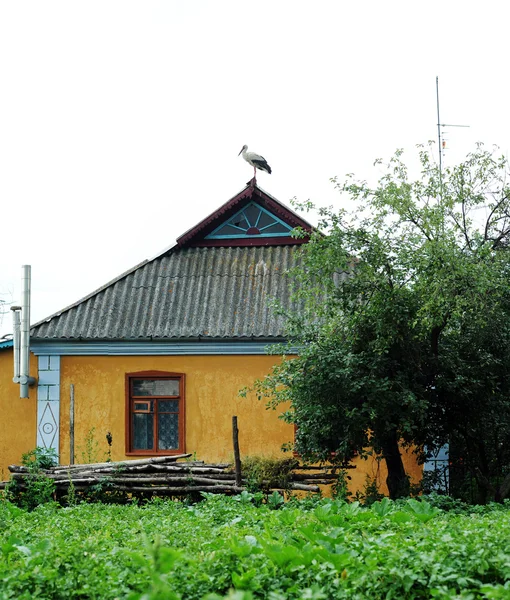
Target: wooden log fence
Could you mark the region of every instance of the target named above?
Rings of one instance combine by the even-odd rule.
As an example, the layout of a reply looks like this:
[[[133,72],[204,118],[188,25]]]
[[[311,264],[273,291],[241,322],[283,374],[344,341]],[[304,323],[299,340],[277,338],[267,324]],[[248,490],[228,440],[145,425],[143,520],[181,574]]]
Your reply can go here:
[[[239,466],[236,473],[235,465],[225,463],[206,463],[202,461],[186,461],[192,455],[183,455],[104,463],[60,465],[41,472],[56,483],[57,496],[65,495],[72,484],[77,492],[86,492],[94,486],[103,485],[110,491],[122,492],[134,496],[160,495],[167,496],[184,496],[195,493],[204,492],[226,494],[238,494],[247,489],[248,480],[244,477],[239,481]],[[320,491],[319,484],[331,484],[337,476],[334,470],[322,468],[321,472],[308,472],[308,467],[300,466],[286,476],[284,486],[265,481],[260,482],[267,490],[296,490],[315,493]],[[27,467],[12,464],[9,468],[11,478],[21,490],[26,489],[33,475]],[[4,489],[8,482],[0,482],[0,489]]]
[[[202,492],[226,494],[238,494],[247,489],[248,483],[254,483],[243,476],[239,445],[239,431],[237,417],[233,416],[232,420],[234,464],[222,463],[208,463],[191,459],[191,453],[125,461],[61,465],[40,472],[54,482],[56,489],[56,498],[69,492],[72,485],[77,492],[86,494],[94,491],[94,485],[110,492],[121,492],[133,497],[168,496],[182,496]],[[337,479],[337,472],[335,468],[312,466],[298,466],[279,480],[257,482],[264,491],[279,490],[296,490],[315,493],[320,491],[319,485],[329,485]],[[22,491],[29,486],[34,475],[26,466],[12,465],[8,467],[11,474],[11,480],[15,482],[18,489]],[[5,489],[9,481],[0,482],[0,490]]]

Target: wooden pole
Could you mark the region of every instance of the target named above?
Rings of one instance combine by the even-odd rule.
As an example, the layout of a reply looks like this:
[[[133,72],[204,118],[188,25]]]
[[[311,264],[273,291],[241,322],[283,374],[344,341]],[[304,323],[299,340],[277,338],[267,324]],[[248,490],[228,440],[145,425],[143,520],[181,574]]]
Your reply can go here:
[[[74,394],[74,384],[71,384],[70,387],[70,464],[74,464],[74,399],[75,401]]]
[[[235,466],[236,486],[241,488],[242,482],[241,463],[239,445],[239,433],[238,429],[237,416],[232,417],[233,438],[234,458],[235,462]]]
[[[192,454],[183,454],[179,455],[173,455],[133,460],[113,462],[94,463],[74,465],[59,465],[55,470],[55,472],[67,472],[70,467],[73,472],[81,470],[90,470],[90,469],[106,467],[113,469],[116,467],[131,467],[143,465],[148,465],[171,462],[175,463],[177,459],[190,457]]]

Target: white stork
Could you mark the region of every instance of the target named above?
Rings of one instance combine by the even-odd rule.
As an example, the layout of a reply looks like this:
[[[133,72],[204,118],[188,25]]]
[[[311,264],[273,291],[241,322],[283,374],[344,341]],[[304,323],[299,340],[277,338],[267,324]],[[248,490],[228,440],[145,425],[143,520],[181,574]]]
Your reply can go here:
[[[264,171],[271,174],[271,169],[266,160],[261,156],[253,152],[247,152],[248,146],[244,145],[238,155],[242,154],[242,156],[250,165],[254,167],[254,179],[256,179],[256,169]]]

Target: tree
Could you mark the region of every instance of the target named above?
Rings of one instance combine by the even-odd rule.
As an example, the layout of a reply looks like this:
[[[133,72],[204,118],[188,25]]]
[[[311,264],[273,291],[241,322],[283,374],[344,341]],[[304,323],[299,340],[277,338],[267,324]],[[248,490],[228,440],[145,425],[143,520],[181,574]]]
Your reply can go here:
[[[507,298],[502,307],[487,303],[484,326],[480,327],[476,320],[466,319],[456,335],[445,336],[442,350],[441,379],[441,389],[444,396],[444,407],[445,427],[450,442],[452,466],[451,475],[452,488],[463,498],[483,503],[490,499],[501,501],[510,494],[510,321],[508,317],[510,310]]]
[[[409,488],[399,446],[411,444],[422,459],[424,446],[431,448],[450,442],[455,443],[465,468],[481,487],[499,499],[510,491],[509,464],[510,394],[510,189],[506,180],[509,166],[504,158],[499,158],[479,145],[460,165],[440,171],[431,160],[429,149],[420,147],[421,178],[411,181],[399,150],[387,165],[375,188],[350,176],[343,183],[333,180],[341,193],[350,199],[352,210],[320,209],[321,220],[318,229],[302,248],[302,265],[292,273],[298,310],[286,313],[289,344],[300,349],[297,358],[285,359],[264,379],[256,382],[256,391],[272,407],[290,401],[290,409],[282,417],[297,425],[296,450],[306,458],[325,459],[334,455],[339,462],[349,462],[355,454],[364,455],[369,447],[382,456],[388,467],[387,483],[391,498],[407,495]],[[313,206],[306,202],[298,207],[308,209]]]

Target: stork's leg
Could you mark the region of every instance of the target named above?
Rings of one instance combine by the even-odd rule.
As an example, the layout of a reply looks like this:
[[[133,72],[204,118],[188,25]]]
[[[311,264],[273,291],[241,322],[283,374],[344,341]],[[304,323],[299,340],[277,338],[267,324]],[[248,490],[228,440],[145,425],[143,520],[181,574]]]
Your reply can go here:
[[[256,180],[256,167],[254,167],[254,180]]]

